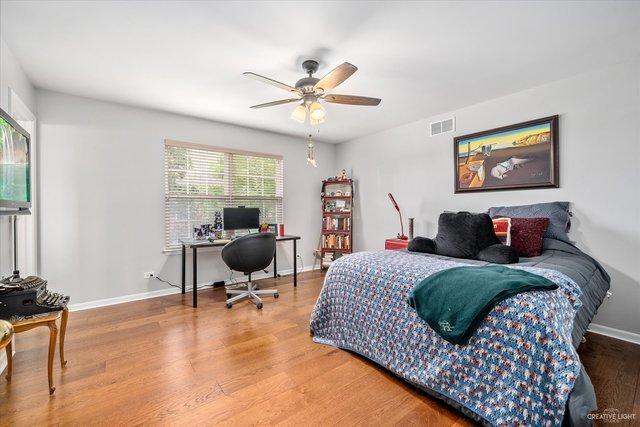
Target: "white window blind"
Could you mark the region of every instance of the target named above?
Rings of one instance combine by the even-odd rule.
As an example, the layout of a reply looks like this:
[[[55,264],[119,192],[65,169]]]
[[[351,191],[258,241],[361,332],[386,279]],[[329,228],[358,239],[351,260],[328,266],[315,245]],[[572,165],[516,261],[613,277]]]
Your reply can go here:
[[[280,156],[238,151],[167,140],[165,144],[165,250],[171,250],[180,247],[179,239],[193,237],[193,228],[205,224],[212,224],[216,210],[222,212],[223,208],[242,206],[260,208],[260,223],[283,223],[283,161]]]

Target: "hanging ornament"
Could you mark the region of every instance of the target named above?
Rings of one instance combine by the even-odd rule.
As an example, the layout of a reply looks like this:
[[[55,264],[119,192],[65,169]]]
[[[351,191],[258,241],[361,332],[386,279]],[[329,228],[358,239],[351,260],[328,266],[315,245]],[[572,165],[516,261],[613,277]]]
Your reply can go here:
[[[309,164],[313,166],[313,167],[317,167],[316,158],[315,160],[314,145],[312,140],[312,136],[310,133],[308,137],[307,152],[307,164]]]

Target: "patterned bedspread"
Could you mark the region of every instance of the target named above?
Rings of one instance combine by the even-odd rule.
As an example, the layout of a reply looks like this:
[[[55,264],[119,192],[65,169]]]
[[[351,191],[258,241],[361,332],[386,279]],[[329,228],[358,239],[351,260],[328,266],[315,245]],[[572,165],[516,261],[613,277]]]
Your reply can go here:
[[[407,296],[417,283],[435,272],[467,264],[398,251],[358,252],[339,259],[332,264],[326,276],[324,285],[311,316],[310,326],[316,342],[354,351],[385,367],[404,379],[457,406],[473,418],[492,425],[561,425],[567,398],[580,371],[580,362],[571,340],[573,319],[580,304],[580,289],[570,278],[554,270],[513,266],[546,277],[560,286],[553,291],[523,293],[502,302],[487,316],[468,344],[464,346],[450,344],[431,329],[406,302]]]

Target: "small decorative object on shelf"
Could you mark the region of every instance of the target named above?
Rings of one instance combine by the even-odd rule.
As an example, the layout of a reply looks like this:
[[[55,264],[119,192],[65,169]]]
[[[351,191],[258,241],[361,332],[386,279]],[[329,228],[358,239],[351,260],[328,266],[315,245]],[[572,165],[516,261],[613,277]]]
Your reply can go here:
[[[321,196],[322,202],[322,212],[323,220],[322,224],[321,253],[321,265],[322,269],[328,268],[333,261],[342,256],[352,252],[353,196],[354,192],[353,185],[353,180],[349,179],[344,169],[340,174],[323,181]]]
[[[222,215],[220,211],[216,211],[214,214],[214,222],[213,227],[216,240],[217,239],[221,239],[222,235],[223,229]]]

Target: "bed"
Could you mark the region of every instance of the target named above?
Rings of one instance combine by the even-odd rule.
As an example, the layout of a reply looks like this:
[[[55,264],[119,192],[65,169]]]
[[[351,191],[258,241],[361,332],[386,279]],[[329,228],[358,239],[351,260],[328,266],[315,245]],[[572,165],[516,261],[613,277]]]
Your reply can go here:
[[[426,324],[405,301],[416,283],[435,272],[462,265],[484,265],[484,262],[404,251],[381,251],[356,253],[334,261],[327,273],[324,285],[310,318],[310,327],[315,342],[355,352],[382,366],[431,395],[444,400],[473,419],[487,425],[589,425],[586,414],[596,409],[594,390],[577,354],[576,350],[591,320],[608,293],[610,278],[599,263],[572,245],[560,240],[544,238],[542,255],[524,259],[508,267],[524,269],[547,278],[560,286],[555,291],[523,293],[502,302],[487,316],[467,345],[459,346],[445,341]]]

